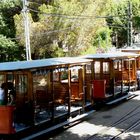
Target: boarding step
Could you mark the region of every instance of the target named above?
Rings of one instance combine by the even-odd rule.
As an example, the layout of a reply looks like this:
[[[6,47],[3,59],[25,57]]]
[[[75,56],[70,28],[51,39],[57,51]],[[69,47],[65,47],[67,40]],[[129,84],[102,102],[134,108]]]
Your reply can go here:
[[[111,105],[121,101],[125,99],[127,99],[127,100],[132,98],[136,96],[135,94],[129,93],[128,94],[121,97],[113,100],[109,102],[105,103],[108,105]]]
[[[63,122],[51,127],[44,130],[38,132],[29,136],[23,138],[20,140],[31,140],[37,138],[50,132],[62,127],[70,124],[76,122],[74,121],[79,121],[79,120],[84,118],[90,115],[95,112],[95,110],[91,110],[93,111],[90,111],[80,115],[77,115],[76,117],[68,119],[68,120]]]

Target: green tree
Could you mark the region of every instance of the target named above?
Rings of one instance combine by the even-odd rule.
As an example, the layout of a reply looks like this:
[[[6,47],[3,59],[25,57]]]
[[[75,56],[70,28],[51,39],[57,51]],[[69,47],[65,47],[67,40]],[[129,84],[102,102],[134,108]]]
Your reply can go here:
[[[15,37],[15,29],[14,20],[13,16],[21,11],[21,9],[20,5],[19,0],[1,0],[0,3],[0,27],[1,27],[0,29],[0,33],[8,37],[13,37],[11,38]]]
[[[19,57],[17,51],[18,53],[18,46],[15,44],[17,43],[15,43],[9,39],[8,40],[5,36],[1,35],[0,36],[0,60],[1,62],[8,61],[18,60]]]
[[[98,30],[95,37],[94,38],[93,42],[93,46],[98,46],[98,48],[102,48],[102,50],[107,51],[109,47],[107,46],[111,46],[111,38],[110,37],[112,32],[111,31],[109,28],[110,27],[105,26],[107,27],[103,27]]]
[[[110,13],[115,17],[111,17],[107,19],[108,25],[112,28],[113,32],[113,34],[117,33],[118,39],[118,46],[121,47],[122,47],[127,44],[127,41],[128,37],[127,39],[128,21],[128,1],[124,0],[119,1],[113,2],[112,3],[108,11],[108,15],[110,15]],[[139,12],[140,4],[140,0],[130,0],[130,1],[132,5],[132,20],[131,18],[133,25],[132,23],[133,27],[133,33],[138,32],[139,32],[140,26],[140,10]]]
[[[132,11],[133,17],[132,15],[133,27],[134,31],[140,30],[140,9],[139,11],[140,7],[140,0],[133,0],[132,3]]]
[[[80,0],[70,0],[72,1],[64,0],[58,0],[56,1],[50,2],[46,4],[41,5],[37,10],[39,11],[37,17],[39,18],[36,20],[34,20],[34,16],[30,17],[30,23],[31,43],[31,47],[33,58],[38,58],[62,56],[66,55],[73,56],[79,55],[93,47],[93,43],[94,37],[96,40],[96,34],[98,34],[98,28],[99,30],[102,26],[106,26],[106,22],[104,18],[98,18],[97,20],[96,16],[100,15],[105,15],[106,13],[106,9],[108,8],[108,4],[107,4],[109,0],[105,1],[103,0],[99,1],[95,0],[96,1],[90,0],[88,2],[85,0],[78,1]],[[15,22],[17,29],[17,36],[22,35],[23,28],[21,21],[20,22],[21,17],[20,15],[16,15]],[[30,11],[34,11],[35,10],[31,7]],[[20,39],[20,43],[23,44],[22,42]]]
[[[20,59],[19,56],[21,56],[21,53],[19,48],[18,47],[16,40],[9,38],[15,38],[16,30],[14,22],[14,20],[13,16],[21,11],[21,7],[20,6],[21,4],[19,0],[1,0],[0,3],[0,51],[1,49],[0,57],[1,57],[0,61],[11,61],[15,60]]]

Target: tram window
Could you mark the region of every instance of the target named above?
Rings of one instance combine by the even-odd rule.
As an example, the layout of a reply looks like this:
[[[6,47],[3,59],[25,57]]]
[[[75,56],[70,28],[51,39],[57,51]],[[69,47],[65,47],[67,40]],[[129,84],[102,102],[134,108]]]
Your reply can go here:
[[[0,77],[0,87],[1,85],[1,84],[5,82],[5,75],[1,74]]]
[[[122,71],[122,62],[120,60],[118,65],[119,67],[119,71]]]
[[[32,73],[33,75],[33,89],[35,93],[37,89],[38,90],[39,90],[43,88],[43,90],[45,86],[46,88],[48,76],[50,73],[50,71],[46,69],[38,69]]]
[[[53,71],[53,81],[57,81],[58,83],[59,79],[59,72],[60,71],[57,70]]]
[[[78,77],[79,79],[78,72],[79,68],[75,66],[75,68],[74,66],[71,70],[71,81],[74,82],[78,82]]]
[[[27,75],[19,75],[18,78],[18,90],[20,94],[27,93]]]
[[[114,69],[117,70],[118,68],[118,62],[116,60],[114,63]]]
[[[68,71],[61,71],[61,80],[64,80],[68,79]]]
[[[101,68],[100,64],[101,65],[99,61],[95,61],[94,66],[94,72],[97,73],[95,74],[100,73],[100,66]]]
[[[34,83],[38,83],[36,84],[40,86],[45,86],[47,83],[46,79],[48,79],[46,77],[48,76],[42,75],[37,75],[39,76],[34,76],[33,79]]]
[[[36,90],[44,90],[46,88],[47,82],[47,78],[48,74],[47,76],[48,73],[41,75],[43,74],[39,73],[37,74],[33,74],[33,91],[36,92]]]
[[[122,71],[122,64],[120,60],[118,61],[114,61],[114,69],[120,71]]]
[[[14,78],[13,74],[7,74],[7,82],[13,82],[11,83],[15,82],[14,79]]]
[[[109,63],[107,62],[103,62],[103,73],[105,74],[109,74]]]
[[[86,73],[91,73],[91,64],[87,64],[86,67]]]
[[[129,67],[129,62],[128,61],[124,61],[124,69],[128,69]]]
[[[130,69],[134,68],[133,67],[133,63],[135,63],[135,60],[131,60],[133,61],[130,61]]]
[[[124,65],[125,69],[129,69],[130,68],[131,70],[132,66],[132,63],[134,62],[130,61],[124,61]]]

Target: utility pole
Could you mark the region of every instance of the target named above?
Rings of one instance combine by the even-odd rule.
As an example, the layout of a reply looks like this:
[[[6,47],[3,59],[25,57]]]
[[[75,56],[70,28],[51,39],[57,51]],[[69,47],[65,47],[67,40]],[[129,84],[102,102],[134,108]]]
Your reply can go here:
[[[119,33],[115,32],[115,36],[116,48],[118,48],[118,34]]]
[[[30,32],[29,27],[29,22],[28,11],[28,7],[27,9],[28,4],[27,0],[22,0],[23,2],[23,8],[22,13],[23,11],[24,25],[24,31],[25,39],[26,53],[26,58],[28,60],[26,61],[31,60],[31,56],[30,41],[30,35],[29,30]]]
[[[128,46],[132,46],[132,5],[130,1],[128,1],[128,23],[127,36],[127,44]]]

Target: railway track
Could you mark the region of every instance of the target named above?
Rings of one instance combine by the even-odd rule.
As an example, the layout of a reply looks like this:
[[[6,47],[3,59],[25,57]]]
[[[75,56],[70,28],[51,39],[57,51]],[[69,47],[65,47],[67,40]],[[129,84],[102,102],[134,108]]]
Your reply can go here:
[[[99,132],[93,135],[86,139],[87,140],[123,140],[121,139],[123,136],[124,140],[128,135],[127,134],[136,129],[139,127],[140,127],[140,117],[139,119],[140,113],[140,105],[139,105],[135,107],[122,117],[118,120],[116,121],[106,128],[103,129]]]
[[[129,133],[127,132],[131,131],[140,126],[140,119],[138,120],[136,120],[135,123],[134,123],[131,125],[126,129],[117,135],[110,139],[111,140],[116,140],[121,139],[119,138],[123,136],[124,137],[126,133]]]

